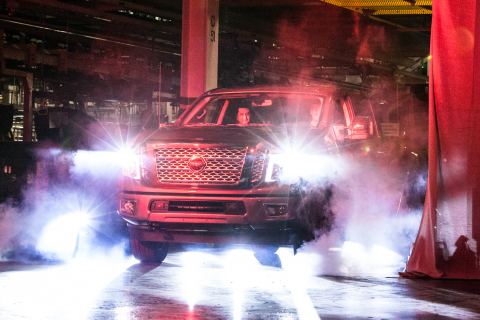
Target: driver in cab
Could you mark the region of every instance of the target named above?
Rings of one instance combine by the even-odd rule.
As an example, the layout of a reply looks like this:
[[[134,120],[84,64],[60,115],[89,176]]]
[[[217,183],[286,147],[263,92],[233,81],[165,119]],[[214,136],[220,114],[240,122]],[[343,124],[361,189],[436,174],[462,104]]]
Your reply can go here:
[[[241,126],[245,126],[249,124],[250,120],[250,110],[249,108],[245,108],[239,107],[241,108],[238,108],[237,116],[236,121],[237,119],[237,124]]]

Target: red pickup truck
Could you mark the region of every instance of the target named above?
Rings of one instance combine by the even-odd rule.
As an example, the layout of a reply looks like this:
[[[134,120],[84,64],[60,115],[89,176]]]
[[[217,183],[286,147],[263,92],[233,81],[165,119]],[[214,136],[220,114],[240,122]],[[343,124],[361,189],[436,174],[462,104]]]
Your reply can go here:
[[[296,250],[308,236],[300,217],[304,193],[295,179],[301,169],[311,170],[312,176],[321,172],[323,164],[319,157],[337,157],[342,151],[359,147],[357,142],[379,136],[371,105],[358,90],[325,85],[313,88],[269,87],[256,87],[240,89],[217,89],[206,92],[191,105],[174,124],[150,131],[144,131],[135,144],[136,159],[125,169],[118,182],[118,212],[128,225],[133,255],[139,260],[146,262],[161,262],[166,258],[169,242],[194,243],[225,243],[252,244],[254,248],[275,252],[279,246],[292,245]],[[309,157],[317,159],[313,168],[305,165]]]

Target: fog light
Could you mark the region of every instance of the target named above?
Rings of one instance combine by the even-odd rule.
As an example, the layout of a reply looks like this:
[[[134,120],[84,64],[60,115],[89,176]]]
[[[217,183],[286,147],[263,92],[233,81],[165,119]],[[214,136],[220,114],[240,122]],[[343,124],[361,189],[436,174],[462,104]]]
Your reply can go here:
[[[136,206],[135,200],[131,200],[123,199],[121,200],[120,211],[121,213],[130,215],[134,215],[135,211],[135,204]]]
[[[286,216],[288,213],[288,206],[285,204],[264,204],[266,216],[269,217],[279,217]]]

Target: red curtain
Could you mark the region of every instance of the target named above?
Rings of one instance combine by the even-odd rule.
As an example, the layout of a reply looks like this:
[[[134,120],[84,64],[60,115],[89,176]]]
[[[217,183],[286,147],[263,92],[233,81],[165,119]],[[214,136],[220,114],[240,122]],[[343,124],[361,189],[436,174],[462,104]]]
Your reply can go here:
[[[456,1],[452,0],[434,0],[433,5],[431,40],[429,133],[429,172],[426,198],[421,225],[408,262],[406,275],[418,275],[439,278],[480,279],[480,270],[477,252],[480,245],[480,75],[480,8],[477,16],[477,10],[480,6],[475,0]]]

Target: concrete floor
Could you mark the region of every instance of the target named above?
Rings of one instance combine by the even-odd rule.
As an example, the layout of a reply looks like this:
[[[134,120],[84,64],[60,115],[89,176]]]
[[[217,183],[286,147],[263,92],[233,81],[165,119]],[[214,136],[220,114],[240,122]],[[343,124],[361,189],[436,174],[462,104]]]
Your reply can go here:
[[[78,256],[69,263],[0,261],[0,319],[196,319],[422,319],[480,319],[480,281],[464,281],[399,278],[395,270],[384,271],[373,274],[319,276],[315,274],[315,259],[309,254],[301,252],[295,256],[290,248],[281,248],[276,258],[268,265],[261,265],[248,248],[240,247],[175,246],[162,264],[142,264],[129,257],[114,254],[94,256]]]

